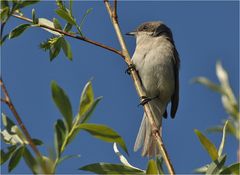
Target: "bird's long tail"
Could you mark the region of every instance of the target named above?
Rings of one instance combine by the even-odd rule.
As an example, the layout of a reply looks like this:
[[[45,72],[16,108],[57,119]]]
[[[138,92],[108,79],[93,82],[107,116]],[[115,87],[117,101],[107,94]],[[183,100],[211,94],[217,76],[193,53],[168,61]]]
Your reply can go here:
[[[144,113],[143,117],[135,143],[134,147],[134,151],[136,151],[142,146],[143,146],[142,151],[142,156],[154,157],[160,154],[160,150],[159,150],[155,139],[153,136],[152,132],[152,128],[145,113]],[[152,113],[153,113],[155,122],[160,132],[160,136],[161,135],[162,129],[162,117],[163,113],[161,112],[159,107],[159,103],[154,102],[155,100],[150,102],[150,105]]]

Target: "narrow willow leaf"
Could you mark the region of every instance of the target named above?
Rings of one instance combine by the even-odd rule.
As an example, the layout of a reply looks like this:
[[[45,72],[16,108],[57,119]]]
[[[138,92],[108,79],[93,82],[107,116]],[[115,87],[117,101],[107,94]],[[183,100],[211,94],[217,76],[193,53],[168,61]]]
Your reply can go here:
[[[236,163],[234,164],[233,164],[226,168],[221,171],[220,174],[228,174],[239,175],[240,173],[240,163]]]
[[[58,9],[54,11],[58,14],[58,15],[69,23],[73,25],[76,25],[75,19],[70,15],[72,14],[70,14],[66,11],[62,9]]]
[[[84,115],[90,108],[92,104],[94,101],[94,93],[92,88],[92,84],[90,80],[85,86],[82,92],[80,100],[79,115],[80,117]]]
[[[37,3],[41,1],[39,0],[24,0],[26,1],[22,1],[22,2],[19,7],[19,8],[23,8]]]
[[[198,130],[196,129],[194,130],[200,141],[203,146],[210,156],[213,161],[217,159],[218,157],[218,152],[214,144],[206,137]]]
[[[56,0],[56,3],[59,8],[64,9],[65,8],[64,4],[62,0]]]
[[[69,32],[72,28],[72,24],[68,23],[67,23],[64,28],[63,30],[67,32]]]
[[[63,121],[59,119],[55,124],[55,146],[56,152],[58,157],[60,157],[61,153],[61,149],[66,136],[66,129]]]
[[[9,15],[9,7],[2,7],[1,9],[0,18],[2,22],[6,21]]]
[[[221,170],[224,165],[224,164],[226,160],[226,155],[224,155],[220,157],[212,162],[209,166],[206,173],[207,175],[214,174],[218,174]]]
[[[156,162],[159,174],[165,174],[163,170],[163,158],[161,157],[162,158],[157,157]]]
[[[53,18],[53,22],[54,26],[55,29],[59,29],[62,30],[62,28],[60,22],[57,20],[59,19]]]
[[[9,162],[8,167],[8,171],[10,172],[16,167],[20,160],[23,154],[25,148],[26,147],[22,146],[18,148],[17,148],[13,154],[12,155]]]
[[[227,127],[228,121],[226,121],[224,127],[223,126],[223,131],[222,140],[218,150],[218,156],[220,157],[222,154],[225,142],[226,133],[226,129]]]
[[[14,146],[9,146],[7,152],[5,152],[5,151],[1,149],[1,156],[0,154],[1,158],[1,165],[5,163],[11,156],[13,153],[13,151],[14,153],[17,147],[16,145],[12,145]]]
[[[222,94],[225,93],[223,89],[221,88],[222,87],[216,84],[204,77],[199,77],[192,80],[192,81],[196,83],[198,83],[204,85],[210,89],[214,91],[218,92]]]
[[[135,169],[119,164],[113,164],[101,162],[99,163],[98,163],[87,165],[78,169],[82,170],[87,171],[98,174],[140,174],[144,174],[144,172],[137,169]]]
[[[103,97],[100,97],[96,98],[92,104],[89,108],[89,109],[85,114],[85,115],[81,117],[81,119],[79,123],[86,123],[87,122],[94,111],[96,107],[100,101]]]
[[[71,14],[72,14],[72,10],[73,0],[69,0],[69,9]]]
[[[38,167],[36,159],[34,158],[30,151],[26,148],[25,149],[23,155],[24,160],[32,172],[32,173],[37,174],[37,165]]]
[[[72,60],[72,55],[71,46],[68,41],[63,38],[62,39],[62,48],[66,57],[70,60]]]
[[[223,126],[219,125],[212,127],[207,129],[206,132],[211,133],[222,133],[223,129]]]
[[[3,36],[0,40],[0,46],[2,46],[7,38],[9,38],[9,34],[7,34]]]
[[[15,126],[15,123],[8,117],[3,113],[2,114],[2,123],[8,132],[11,132],[12,127]]]
[[[80,155],[78,154],[76,155],[69,155],[61,157],[59,161],[58,160],[58,164],[59,164],[68,159],[75,158],[80,158]]]
[[[12,30],[9,34],[9,39],[10,39],[20,36],[25,30],[31,26],[30,24],[22,24],[18,26]]]
[[[50,61],[51,61],[55,58],[57,57],[60,52],[62,45],[62,39],[61,38],[63,37],[59,37],[55,43],[51,45],[49,53],[50,55]]]
[[[124,165],[131,168],[141,170],[139,171],[144,171],[140,169],[131,165],[128,161],[120,152],[117,147],[117,145],[114,141],[113,148],[115,153],[119,158],[120,162]]]
[[[201,167],[194,170],[195,173],[201,174],[205,174],[206,173],[209,166],[209,164],[205,165]]]
[[[154,175],[158,175],[159,173],[158,174],[158,169],[155,161],[151,159],[150,161],[149,159],[148,166],[146,172],[146,174]]]
[[[93,124],[89,124],[85,123],[83,124],[79,124],[77,128],[83,130],[87,131],[89,133],[93,136],[97,138],[107,142],[111,142],[113,143],[115,142],[121,146],[124,151],[128,154],[128,151],[125,143],[121,136],[115,131],[112,129],[104,125]]]
[[[219,80],[223,86],[227,86],[226,85],[228,86],[228,75],[226,71],[222,66],[221,62],[219,60],[216,64],[216,73]]]
[[[32,9],[32,18],[33,24],[38,24],[38,17],[37,19],[35,9]]]
[[[34,144],[38,146],[43,145],[43,142],[39,139],[33,138],[32,140]]]
[[[58,86],[58,84],[54,81],[52,81],[51,84],[52,93],[52,97],[56,105],[60,111],[63,116],[66,123],[67,123],[68,129],[69,130],[71,129],[72,123],[72,118],[73,114],[72,113],[72,109],[70,101],[67,95],[62,88]]]
[[[88,14],[92,12],[93,8],[89,8],[85,13],[82,18],[79,26],[80,28],[81,29],[82,29],[83,25]]]
[[[40,163],[42,165],[40,165],[43,170],[41,170],[45,173],[43,174],[54,174],[54,161],[48,157],[44,156],[42,156],[42,160],[41,158]]]

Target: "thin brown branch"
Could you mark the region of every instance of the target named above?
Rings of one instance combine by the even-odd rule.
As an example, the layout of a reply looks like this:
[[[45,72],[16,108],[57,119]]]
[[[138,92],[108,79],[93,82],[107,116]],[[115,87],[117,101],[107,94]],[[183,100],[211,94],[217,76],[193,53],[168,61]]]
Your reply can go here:
[[[113,19],[114,17],[117,23],[118,23],[117,9],[117,0],[114,0],[114,4],[113,13]]]
[[[31,137],[28,131],[22,121],[20,116],[16,110],[11,100],[7,90],[1,78],[0,80],[0,84],[2,88],[3,93],[5,97],[5,99],[2,99],[1,97],[1,101],[7,104],[9,108],[12,112],[18,123],[18,124],[20,127],[26,138],[29,143],[29,144],[34,152],[38,157],[42,157],[41,154],[34,143],[33,142]]]
[[[174,169],[170,160],[159,131],[155,122],[154,119],[153,115],[150,109],[150,107],[148,103],[147,103],[143,106],[145,112],[152,127],[152,132],[157,142],[159,148],[162,154],[164,160],[167,166],[170,175],[171,174],[175,174],[175,173]],[[131,58],[128,51],[124,40],[119,26],[117,21],[116,20],[113,16],[113,11],[111,10],[111,6],[108,0],[104,0],[104,2],[110,17],[117,36],[122,49],[122,52],[124,56],[125,60],[125,61],[130,68],[132,64]],[[139,96],[139,97],[146,96],[146,94],[143,88],[142,87],[141,82],[138,75],[137,71],[135,69],[131,69],[131,76],[134,82],[135,86],[136,89]]]
[[[40,27],[48,29],[59,33],[69,37],[84,41],[86,42],[94,45],[105,49],[115,53],[121,56],[122,58],[123,56],[122,52],[116,49],[111,47],[98,42],[85,37],[80,36],[70,33],[64,31],[59,29],[56,29],[47,25],[41,24],[36,24]],[[26,17],[15,14],[13,14],[11,15],[17,18],[28,22],[30,23],[34,22],[32,20]]]

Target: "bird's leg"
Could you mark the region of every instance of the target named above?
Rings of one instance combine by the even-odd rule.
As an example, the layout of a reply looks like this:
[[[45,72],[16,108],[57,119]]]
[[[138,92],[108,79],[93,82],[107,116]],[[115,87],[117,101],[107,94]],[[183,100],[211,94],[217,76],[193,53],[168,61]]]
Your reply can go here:
[[[134,64],[130,64],[126,70],[125,73],[126,73],[130,75],[131,73],[131,71],[136,70],[136,68]]]
[[[152,100],[157,99],[155,98],[159,98],[158,94],[157,96],[151,97],[143,96],[139,97],[141,98],[141,101],[139,105],[143,105],[142,106],[151,101]]]

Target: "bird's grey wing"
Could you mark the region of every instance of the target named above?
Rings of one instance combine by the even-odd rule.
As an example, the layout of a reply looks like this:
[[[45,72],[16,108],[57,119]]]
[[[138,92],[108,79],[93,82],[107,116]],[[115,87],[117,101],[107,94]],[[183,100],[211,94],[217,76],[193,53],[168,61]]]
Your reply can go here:
[[[173,64],[175,80],[175,88],[174,93],[171,98],[171,117],[174,118],[178,107],[179,99],[179,74],[180,62],[179,55],[174,45],[174,51]]]

